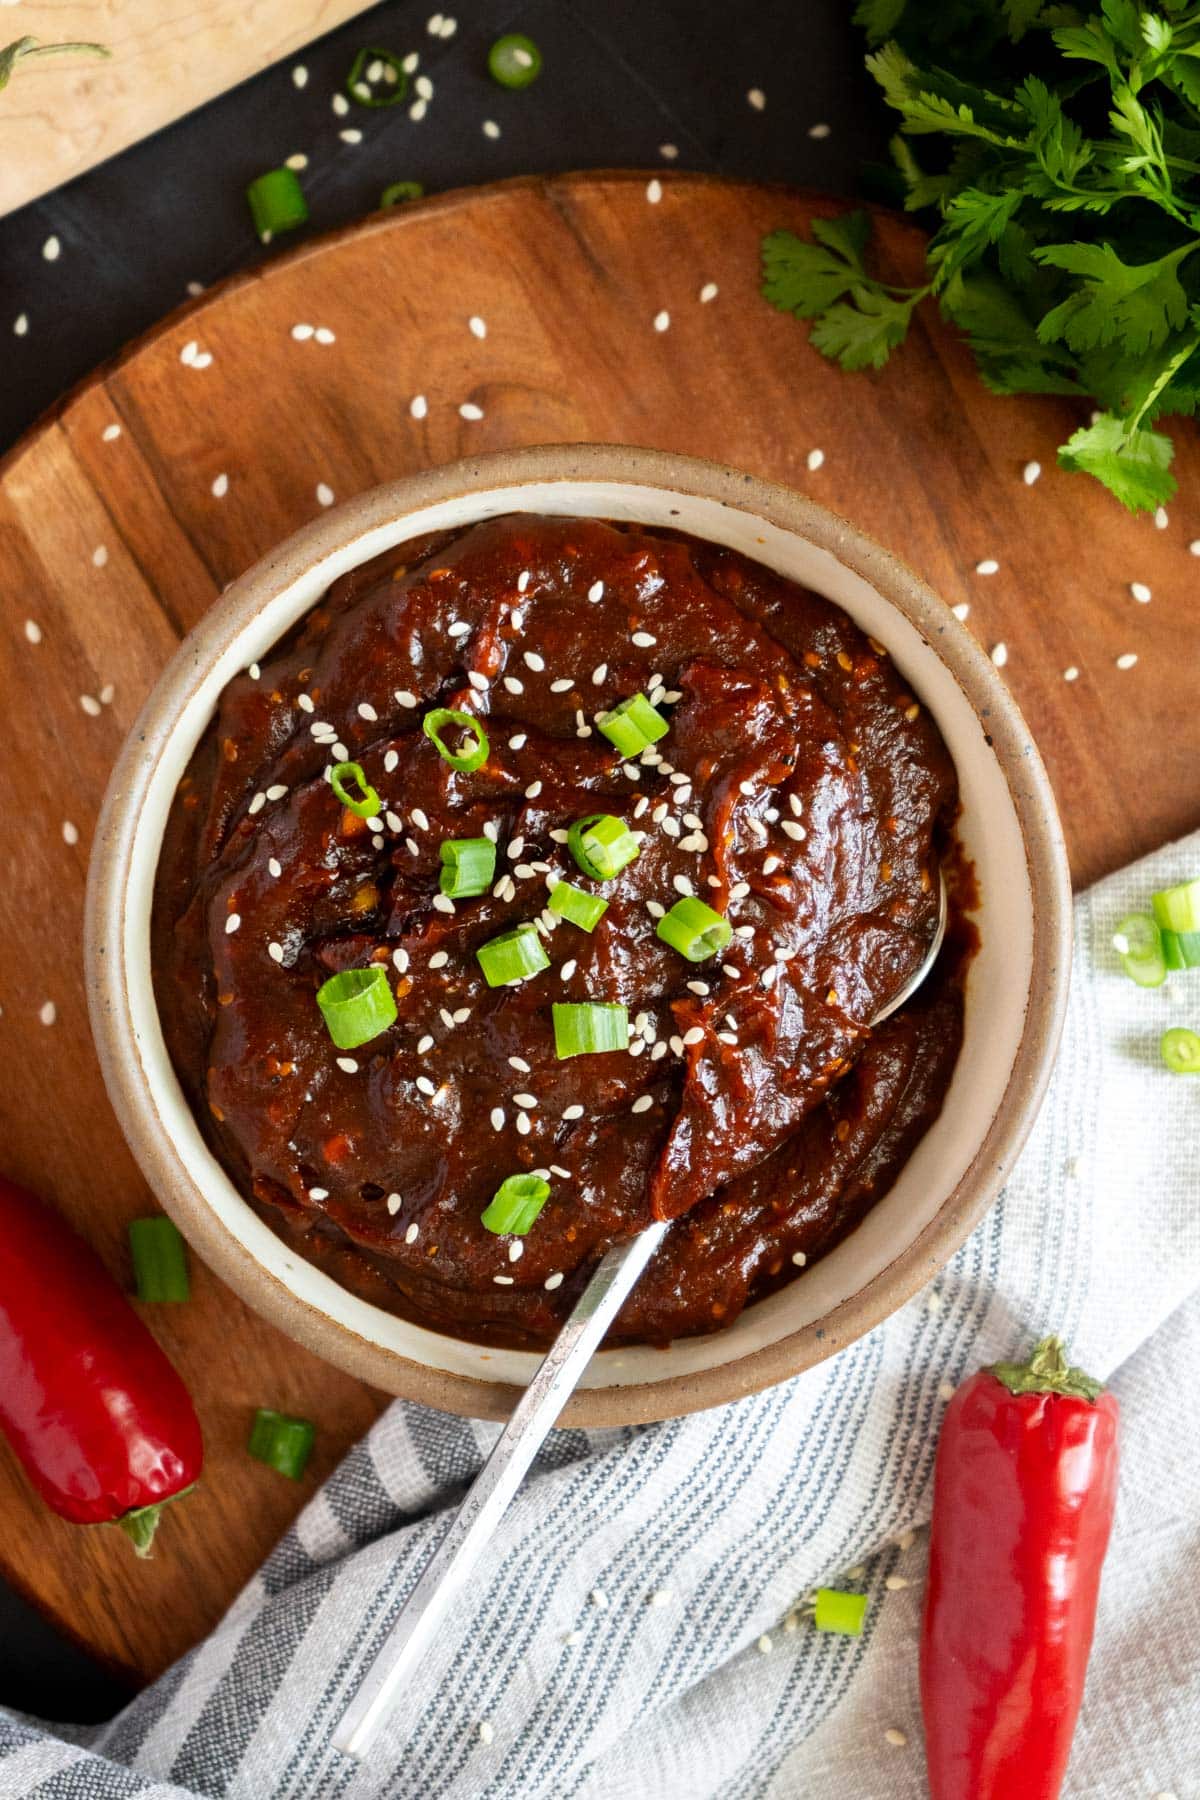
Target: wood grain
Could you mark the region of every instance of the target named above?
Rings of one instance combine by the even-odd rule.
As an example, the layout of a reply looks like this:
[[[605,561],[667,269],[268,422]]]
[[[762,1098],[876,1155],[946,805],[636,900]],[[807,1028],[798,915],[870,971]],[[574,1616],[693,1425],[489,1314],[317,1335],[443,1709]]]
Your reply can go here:
[[[662,202],[648,202],[646,176],[610,175],[510,183],[383,215],[204,296],[79,389],[0,466],[0,688],[10,753],[0,760],[0,804],[10,848],[0,899],[0,1121],[6,1169],[53,1196],[123,1277],[126,1223],[152,1205],[107,1107],[87,1029],[78,949],[87,852],[105,778],[123,735],[176,638],[245,566],[319,509],[319,482],[343,498],[375,482],[477,450],[556,440],[620,440],[709,456],[804,488],[901,553],[950,603],[970,606],[968,629],[1010,651],[1005,672],[1042,745],[1059,795],[1076,878],[1084,882],[1200,821],[1196,688],[1196,438],[1180,431],[1181,499],[1166,530],[1128,517],[1098,486],[1055,469],[1054,450],[1076,421],[1062,401],[1001,401],[984,391],[964,350],[932,314],[880,376],[846,377],[808,348],[803,328],[762,304],[755,286],[760,234],[834,208],[811,197],[694,177],[662,178]],[[114,1533],[76,1531],[47,1516],[0,1452],[0,1565],[58,1622],[135,1680],[152,1676],[213,1623],[334,1460],[372,1419],[383,1400],[291,1345],[199,1267],[190,1306],[157,1309],[151,1322],[194,1390],[209,1444],[206,1481],[163,1527],[157,1560],[137,1567]],[[301,1488],[249,1462],[241,1446],[256,1404],[300,1412],[319,1421],[318,1454]],[[921,241],[907,222],[881,217],[883,256],[899,277],[915,272]],[[332,344],[291,337],[300,322],[332,329]],[[113,683],[113,697],[92,717],[79,704]],[[201,369],[180,360],[190,341],[214,359]],[[1034,487],[1021,480],[1029,458],[1044,466]],[[1152,588],[1150,605],[1131,599],[1131,580]],[[467,400],[484,410],[474,423],[458,413]],[[473,314],[487,321],[483,341],[467,328]]]
[[[23,0],[18,9],[0,11],[0,44],[28,34],[44,42],[100,42],[110,47],[111,59],[49,58],[24,62],[0,101],[0,216],[57,186],[166,125],[366,9],[369,0]]]

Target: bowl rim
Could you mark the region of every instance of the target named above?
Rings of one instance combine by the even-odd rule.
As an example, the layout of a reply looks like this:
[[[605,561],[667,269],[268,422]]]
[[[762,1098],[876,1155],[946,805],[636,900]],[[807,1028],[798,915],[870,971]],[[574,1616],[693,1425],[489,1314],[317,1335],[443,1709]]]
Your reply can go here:
[[[672,490],[766,520],[827,552],[868,583],[917,630],[987,724],[988,744],[1000,767],[1024,842],[1033,903],[1033,956],[1024,1027],[1003,1095],[971,1162],[924,1229],[886,1267],[828,1314],[734,1360],[649,1382],[576,1390],[558,1423],[573,1426],[632,1425],[677,1416],[747,1396],[811,1367],[878,1325],[931,1279],[990,1207],[1026,1138],[1050,1075],[1065,1012],[1071,945],[1071,891],[1066,848],[1049,779],[1017,705],[981,647],[953,622],[948,606],[908,566],[840,515],[780,484],[703,459],[621,444],[566,444],[497,451],[419,472],[366,491],[301,528],[237,579],[185,637],[147,698],[113,768],[99,819],[89,871],[84,936],[85,975],[92,1030],[107,1090],[127,1141],[152,1189],[204,1259],[250,1306],[315,1353],[375,1387],[463,1416],[506,1419],[521,1394],[517,1386],[437,1369],[370,1342],[292,1292],[219,1222],[159,1118],[134,1045],[124,958],[124,918],[140,803],[188,699],[212,661],[264,602],[325,556],[423,507],[524,484],[597,481]]]

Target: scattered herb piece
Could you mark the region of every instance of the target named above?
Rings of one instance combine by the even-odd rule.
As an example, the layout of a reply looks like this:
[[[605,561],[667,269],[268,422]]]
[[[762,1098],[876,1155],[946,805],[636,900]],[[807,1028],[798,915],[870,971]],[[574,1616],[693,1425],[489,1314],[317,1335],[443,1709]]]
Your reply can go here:
[[[523,923],[512,930],[482,944],[476,951],[477,960],[489,987],[514,985],[532,977],[548,967],[550,960],[543,946],[536,927],[531,923]]]
[[[608,902],[598,895],[590,894],[567,881],[559,881],[551,892],[548,904],[550,911],[562,917],[590,934],[608,908]]]
[[[333,765],[330,774],[330,786],[336,797],[344,807],[357,817],[368,820],[377,817],[380,811],[381,803],[377,792],[366,780],[364,771],[359,763],[346,761]],[[359,789],[357,796],[351,793],[347,783],[352,783]]]
[[[249,184],[246,194],[255,230],[260,238],[268,239],[281,232],[303,225],[309,219],[309,211],[302,187],[295,172],[286,166],[265,173]]]
[[[439,883],[441,892],[454,899],[476,897],[484,893],[493,880],[496,863],[496,846],[489,838],[442,841],[440,848],[442,866]]]
[[[485,764],[489,749],[489,741],[480,723],[471,714],[455,709],[437,708],[426,714],[422,722],[423,731],[447,763],[458,772],[473,772]],[[473,740],[472,748],[455,750],[450,747],[444,735],[447,727],[454,727],[461,733],[467,733]]]
[[[75,53],[107,58],[111,57],[111,51],[106,45],[92,42],[69,42],[42,44],[35,36],[24,36],[0,48],[0,90],[6,87],[22,61],[35,57]]]
[[[381,208],[387,208],[424,197],[425,191],[423,184],[417,180],[393,182],[383,190],[379,203]]]
[[[164,1215],[132,1220],[129,1227],[129,1238],[138,1300],[150,1304],[186,1302],[190,1297],[190,1281],[184,1240],[172,1220]]]
[[[339,1050],[350,1050],[370,1041],[386,1030],[397,1018],[397,1006],[384,969],[376,967],[344,970],[328,978],[317,991],[316,998],[332,1042]]]
[[[529,1174],[519,1174],[505,1178],[481,1216],[481,1222],[488,1231],[498,1235],[523,1236],[531,1229],[550,1195],[550,1185],[543,1177]]]
[[[639,855],[638,842],[623,820],[613,815],[595,814],[574,823],[568,829],[568,846],[579,867],[590,879],[604,881],[612,879]]]
[[[356,55],[346,80],[346,90],[350,98],[358,104],[370,108],[383,108],[399,104],[407,95],[408,77],[400,57],[388,50],[364,48]],[[380,73],[374,75],[376,65]]]
[[[727,919],[694,896],[684,896],[657,922],[656,935],[690,961],[697,962],[707,960],[724,949],[732,941],[733,931]]]
[[[251,1456],[293,1480],[301,1480],[308,1461],[315,1437],[315,1426],[309,1421],[260,1407],[255,1415],[247,1447]]]
[[[1164,1032],[1160,1040],[1160,1051],[1162,1060],[1168,1069],[1177,1074],[1200,1074],[1200,1034],[1188,1028],[1173,1028]]]
[[[560,1061],[584,1054],[596,1054],[629,1049],[628,1011],[623,1004],[587,1002],[583,1003],[553,1003],[552,1010],[556,1055]]]
[[[541,73],[543,62],[541,53],[534,41],[524,34],[508,34],[495,41],[488,54],[488,69],[494,80],[503,87],[515,90],[524,89],[533,83]]]
[[[855,1637],[862,1635],[868,1604],[868,1596],[824,1588],[816,1591],[814,1607],[814,1622],[816,1630]]]

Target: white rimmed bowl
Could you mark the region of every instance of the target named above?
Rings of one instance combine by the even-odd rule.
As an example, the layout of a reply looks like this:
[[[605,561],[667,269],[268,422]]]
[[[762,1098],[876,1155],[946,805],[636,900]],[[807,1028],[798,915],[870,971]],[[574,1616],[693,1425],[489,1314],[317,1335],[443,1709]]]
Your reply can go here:
[[[583,515],[673,527],[742,552],[829,598],[883,643],[938,723],[957,766],[962,802],[959,836],[979,878],[981,948],[969,967],[964,1044],[941,1115],[922,1139],[894,1186],[835,1250],[783,1290],[748,1308],[728,1330],[658,1348],[623,1348],[598,1354],[563,1417],[564,1424],[632,1423],[676,1415],[751,1393],[820,1361],[895,1311],[952,1254],[995,1197],[1031,1125],[1050,1070],[1067,996],[1071,911],[1066,855],[1049,783],[1025,724],[992,665],[944,604],[895,558],[834,514],[791,491],[704,461],[628,447],[571,445],[498,453],[431,471],[364,493],[301,530],[237,581],[184,641],[152,692],[120,756],[106,795],[89,877],[86,954],[91,1022],[107,1085],[127,1138],[151,1186],[196,1249],[250,1304],[316,1353],[383,1389],[469,1416],[504,1417],[538,1361],[532,1353],[484,1348],[408,1323],[359,1298],[297,1255],[258,1216],[208,1149],[170,1065],[157,1015],[150,964],[150,913],[161,838],[175,788],[229,678],[268,651],[344,571],[404,540],[512,511]]]

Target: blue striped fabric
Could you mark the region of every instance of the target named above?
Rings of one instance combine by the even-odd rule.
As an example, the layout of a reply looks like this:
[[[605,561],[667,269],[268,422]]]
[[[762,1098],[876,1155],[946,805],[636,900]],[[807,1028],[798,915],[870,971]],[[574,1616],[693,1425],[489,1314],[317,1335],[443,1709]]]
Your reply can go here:
[[[1079,1360],[1115,1380],[1126,1414],[1126,1478],[1089,1691],[1066,1794],[1091,1800],[1193,1795],[1199,1699],[1190,1650],[1200,1632],[1192,1522],[1200,1513],[1200,1414],[1169,1399],[1200,1383],[1200,1215],[1194,1177],[1200,1128],[1200,1086],[1170,1079],[1156,1064],[1156,1035],[1192,1005],[1186,980],[1150,995],[1114,972],[1107,944],[1115,918],[1200,862],[1200,839],[1164,850],[1078,901],[1075,988],[1060,1061],[1042,1116],[1005,1196],[928,1292],[829,1363],[773,1391],[693,1418],[635,1430],[558,1433],[546,1447],[480,1572],[373,1755],[361,1769],[329,1749],[333,1725],[441,1532],[440,1514],[483,1461],[497,1428],[396,1403],[332,1476],[213,1635],[106,1728],[66,1733],[0,1713],[0,1800],[152,1800],[201,1795],[233,1800],[618,1800],[918,1800],[924,1792],[915,1668],[923,1547],[936,1436],[948,1388],[979,1362],[1015,1352],[1046,1327],[1064,1329]],[[816,1635],[802,1609],[813,1587],[850,1578],[872,1596],[867,1632],[859,1641]]]

